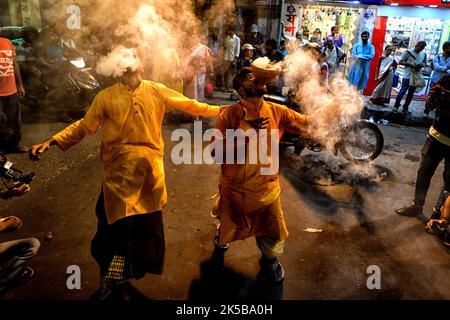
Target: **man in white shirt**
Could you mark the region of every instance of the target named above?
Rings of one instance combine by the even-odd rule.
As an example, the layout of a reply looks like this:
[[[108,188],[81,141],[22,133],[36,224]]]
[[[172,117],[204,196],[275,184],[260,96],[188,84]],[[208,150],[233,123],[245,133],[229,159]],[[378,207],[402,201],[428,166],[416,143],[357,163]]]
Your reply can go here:
[[[341,61],[345,58],[346,55],[341,48],[335,46],[333,36],[328,36],[326,39],[326,46],[322,49],[322,53],[329,68],[329,72],[330,76],[334,76],[337,72]]]
[[[403,73],[401,88],[396,99],[394,107],[394,111],[398,111],[401,101],[406,93],[407,92],[407,96],[405,102],[403,106],[403,113],[406,115],[408,111],[408,108],[413,98],[416,88],[417,87],[410,86],[410,79],[415,73],[419,73],[422,68],[426,66],[426,55],[423,51],[426,46],[426,41],[418,41],[414,49],[409,49],[405,51],[402,55],[400,59],[399,65],[403,65],[405,67]]]
[[[232,86],[232,79],[234,75],[234,67],[240,54],[240,43],[241,41],[239,37],[235,34],[233,29],[229,28],[226,33],[226,35],[223,44],[224,48],[223,59],[222,84],[227,90],[231,90]]]

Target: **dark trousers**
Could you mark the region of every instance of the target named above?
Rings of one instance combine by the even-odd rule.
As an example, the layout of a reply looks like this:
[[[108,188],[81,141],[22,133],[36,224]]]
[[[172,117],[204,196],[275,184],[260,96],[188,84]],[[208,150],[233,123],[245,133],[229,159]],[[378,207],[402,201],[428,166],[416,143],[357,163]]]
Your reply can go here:
[[[165,243],[162,216],[161,211],[131,216],[122,218],[110,225],[108,223],[105,210],[103,193],[101,193],[97,202],[96,209],[96,213],[98,221],[97,231],[91,242],[91,254],[99,265],[101,278],[107,273],[114,256],[124,256],[126,261],[124,277],[128,279],[132,278],[139,279],[147,273],[162,274],[165,251]]]
[[[6,116],[6,125],[12,129],[13,129],[13,136],[9,139],[8,144],[12,146],[16,145],[20,142],[21,138],[21,118],[20,111],[18,94],[16,93],[9,96],[0,96],[0,112]]]
[[[426,101],[425,106],[424,113],[428,115],[430,112],[431,111],[428,104],[428,101]],[[436,84],[435,82],[431,82],[430,85],[429,89],[430,87],[430,89],[434,87]]]
[[[450,190],[450,147],[436,140],[435,138],[428,136],[422,149],[421,162],[417,175],[414,202],[417,205],[423,206],[425,202],[427,192],[429,188],[431,180],[440,162],[444,159],[445,163],[444,172],[443,171],[444,186],[445,190]]]
[[[41,243],[35,238],[28,238],[26,239],[21,239],[0,243],[0,292],[5,289],[14,282],[26,266],[30,259],[36,255]]]
[[[407,114],[409,106],[413,98],[416,88],[414,87],[409,86],[409,79],[404,79],[403,77],[401,87],[395,102],[394,109],[399,109],[400,105],[401,102],[405,94],[407,93],[407,96],[405,102],[403,106],[403,112]]]

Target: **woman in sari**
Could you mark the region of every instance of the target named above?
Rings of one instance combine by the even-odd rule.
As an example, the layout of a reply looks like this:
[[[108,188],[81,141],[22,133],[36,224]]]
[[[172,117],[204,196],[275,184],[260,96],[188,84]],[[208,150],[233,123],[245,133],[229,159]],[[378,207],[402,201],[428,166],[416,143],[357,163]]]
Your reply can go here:
[[[394,74],[396,68],[398,64],[397,62],[391,54],[393,53],[395,47],[388,45],[385,49],[384,56],[380,57],[377,71],[376,78],[378,85],[373,92],[369,100],[369,103],[377,105],[385,106],[386,103],[389,104],[390,100]]]

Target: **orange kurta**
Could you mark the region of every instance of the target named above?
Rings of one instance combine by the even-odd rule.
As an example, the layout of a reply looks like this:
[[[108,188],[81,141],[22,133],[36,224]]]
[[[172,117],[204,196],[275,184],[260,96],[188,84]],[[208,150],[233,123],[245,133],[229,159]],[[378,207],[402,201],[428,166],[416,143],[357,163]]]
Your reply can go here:
[[[260,169],[269,165],[253,164],[248,164],[248,156],[245,164],[222,164],[219,188],[219,198],[212,212],[220,218],[220,236],[219,243],[223,244],[253,236],[269,236],[276,240],[284,240],[288,234],[280,202],[280,186],[278,173],[270,175],[261,175]],[[285,130],[300,134],[304,129],[307,122],[307,116],[302,115],[284,106],[268,102],[264,102],[257,114],[262,118],[269,118],[267,127],[268,133],[272,129],[278,129],[280,138]],[[246,131],[252,127],[244,120],[243,104],[239,103],[224,109],[219,116],[216,126],[225,137],[226,129],[242,129]],[[268,147],[268,155],[272,151]]]
[[[221,107],[210,105],[186,98],[181,94],[162,85],[151,81],[143,80],[140,85],[134,92],[125,85],[118,83],[100,92],[95,98],[84,118],[71,125],[53,137],[61,149],[65,150],[80,142],[86,134],[95,134],[101,125],[104,129],[101,150],[101,160],[103,164],[103,172],[102,185],[104,196],[106,213],[109,225],[121,218],[138,214],[149,213],[161,210],[167,202],[167,198],[164,174],[163,157],[164,145],[161,132],[162,121],[167,107],[172,107],[194,115],[211,116],[217,116]]]

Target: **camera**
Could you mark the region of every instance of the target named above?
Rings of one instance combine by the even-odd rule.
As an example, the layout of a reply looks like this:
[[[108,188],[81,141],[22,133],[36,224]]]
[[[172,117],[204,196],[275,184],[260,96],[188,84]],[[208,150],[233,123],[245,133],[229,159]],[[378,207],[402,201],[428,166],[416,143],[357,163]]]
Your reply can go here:
[[[33,172],[24,173],[24,172],[16,168],[11,161],[10,162],[4,154],[0,154],[0,176],[2,180],[6,180],[20,183],[21,184],[30,184],[35,176],[35,173]]]

